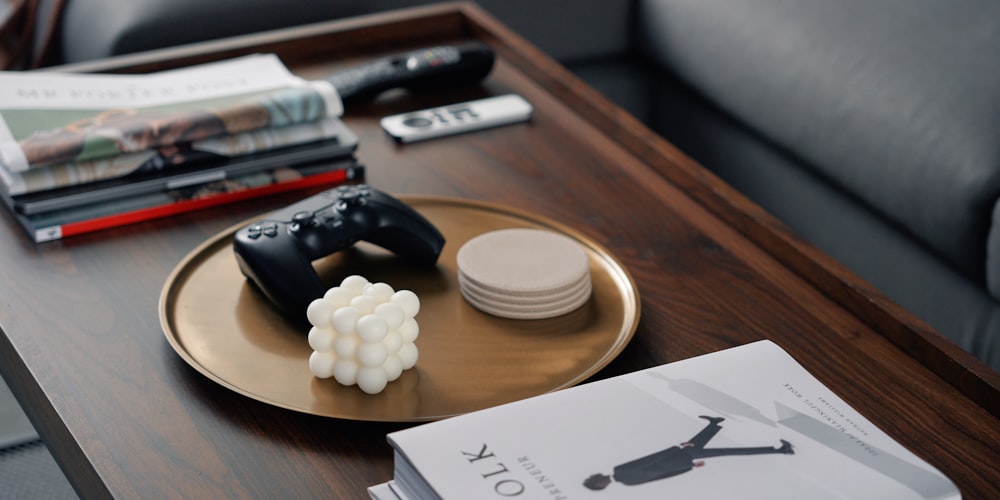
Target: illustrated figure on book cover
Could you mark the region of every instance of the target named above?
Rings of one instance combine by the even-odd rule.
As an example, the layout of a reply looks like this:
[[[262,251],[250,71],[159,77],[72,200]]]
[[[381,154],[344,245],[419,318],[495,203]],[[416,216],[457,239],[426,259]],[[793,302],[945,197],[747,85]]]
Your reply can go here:
[[[706,448],[707,443],[723,428],[720,424],[725,418],[719,417],[699,416],[709,422],[704,428],[688,441],[614,467],[612,476],[600,473],[589,476],[582,484],[592,490],[602,490],[613,482],[617,482],[627,485],[636,485],[677,475],[687,472],[704,465],[704,458],[726,456],[773,454],[794,454],[792,446],[788,441],[782,439],[779,447]]]

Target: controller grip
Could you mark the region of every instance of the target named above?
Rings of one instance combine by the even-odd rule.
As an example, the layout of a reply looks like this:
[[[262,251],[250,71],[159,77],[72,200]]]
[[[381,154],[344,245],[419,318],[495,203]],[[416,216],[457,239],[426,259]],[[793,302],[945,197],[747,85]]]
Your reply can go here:
[[[436,262],[445,243],[445,238],[428,222],[422,224],[416,230],[409,230],[394,226],[382,227],[364,238],[364,240],[391,251],[405,260],[416,265],[427,267],[433,266]]]
[[[285,251],[280,244],[262,246],[249,244],[245,235],[238,233],[234,242],[233,251],[242,274],[280,310],[288,316],[302,320],[309,304],[315,298],[321,297],[325,291],[324,285],[309,260],[299,252]]]

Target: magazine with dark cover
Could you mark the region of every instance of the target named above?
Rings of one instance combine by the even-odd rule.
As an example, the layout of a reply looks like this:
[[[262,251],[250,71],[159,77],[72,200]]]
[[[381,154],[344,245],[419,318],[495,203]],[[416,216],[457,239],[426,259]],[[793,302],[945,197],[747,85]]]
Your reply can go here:
[[[39,243],[194,211],[254,198],[313,187],[330,187],[345,183],[361,181],[364,177],[364,167],[352,157],[298,166],[285,166],[244,175],[230,179],[207,182],[161,192],[145,194],[62,210],[28,216],[15,213],[17,220],[34,242]]]
[[[817,380],[780,347],[769,341],[757,342],[390,433],[387,439],[396,452],[393,481],[369,489],[372,498],[433,499],[638,499],[661,498],[876,499],[961,499],[958,489],[946,476],[899,444]]]
[[[10,197],[10,204],[17,213],[30,215],[76,207],[146,194],[244,175],[281,166],[336,159],[351,156],[358,146],[358,138],[343,122],[338,119],[329,125],[333,138],[315,142],[257,153],[232,157],[224,156],[205,151],[194,151],[183,146],[175,149],[173,154],[185,157],[179,164],[144,170],[122,177]]]
[[[343,106],[331,83],[323,81],[308,81],[291,74],[275,56],[258,54],[225,61],[143,75],[72,74],[53,72],[0,72],[0,168],[10,172],[19,172],[49,165],[89,160],[148,150],[152,148],[265,128],[284,126],[340,116]]]

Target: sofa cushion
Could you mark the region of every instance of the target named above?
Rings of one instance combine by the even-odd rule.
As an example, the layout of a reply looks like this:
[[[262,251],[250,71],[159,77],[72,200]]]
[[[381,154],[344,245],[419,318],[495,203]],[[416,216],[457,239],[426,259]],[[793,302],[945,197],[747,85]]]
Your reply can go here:
[[[306,23],[354,14],[364,5],[364,0],[344,0],[324,2],[314,2],[296,7],[286,0],[212,0],[131,0],[124,2],[117,0],[75,0],[68,2],[63,19],[62,56],[66,62],[76,62],[132,52],[148,50]]]
[[[973,282],[891,223],[859,203],[857,199],[820,177],[740,123],[670,75],[654,76],[658,85],[653,94],[647,97],[651,110],[651,126],[675,145],[781,220],[802,237],[855,272],[900,305],[914,313],[964,349],[978,357],[995,369],[1000,371],[1000,302],[992,300],[980,283]]]
[[[72,0],[66,8],[63,24],[62,57],[68,63],[292,26],[433,3],[441,0],[338,0],[320,1],[298,0],[141,0]],[[551,55],[565,61],[584,60],[624,52],[631,42],[629,26],[630,2],[615,0],[478,0],[478,4]]]
[[[672,71],[738,119],[903,227],[979,283],[985,283],[988,234],[998,230],[991,220],[1000,185],[1000,3],[990,0],[834,0],[640,0],[638,22],[642,47],[656,63]],[[992,293],[1000,297],[1000,269]]]

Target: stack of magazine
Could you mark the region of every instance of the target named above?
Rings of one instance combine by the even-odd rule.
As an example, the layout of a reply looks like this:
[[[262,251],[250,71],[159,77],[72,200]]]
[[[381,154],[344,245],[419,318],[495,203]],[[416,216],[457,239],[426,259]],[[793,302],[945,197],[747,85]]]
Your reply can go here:
[[[505,498],[534,499],[766,498],[773,499],[954,499],[962,496],[951,480],[898,443],[817,380],[783,350],[771,341],[761,341],[391,433],[387,437],[395,452],[394,479],[368,488],[371,497],[378,500],[471,499]]]
[[[258,54],[225,61],[143,75],[107,75],[42,72],[0,72],[0,196],[30,236],[40,242],[284,191],[343,183],[363,177],[363,168],[354,155],[359,139],[340,119],[343,109],[337,92],[329,82],[304,80],[290,73],[275,55]]]

